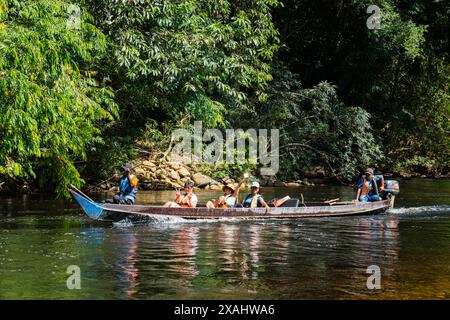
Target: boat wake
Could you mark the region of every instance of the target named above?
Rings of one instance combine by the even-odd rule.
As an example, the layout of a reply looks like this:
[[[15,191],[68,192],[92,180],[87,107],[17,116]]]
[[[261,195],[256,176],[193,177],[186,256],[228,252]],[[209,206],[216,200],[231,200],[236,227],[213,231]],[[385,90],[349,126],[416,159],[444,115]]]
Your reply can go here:
[[[172,216],[153,216],[149,217],[146,217],[146,219],[141,221],[135,221],[127,218],[123,220],[117,222],[113,222],[113,226],[121,228],[122,227],[129,227],[139,225],[145,225],[149,224],[154,225],[167,225],[178,224],[201,223],[211,223],[216,222],[221,220],[219,219],[213,219],[215,220],[207,219],[185,219],[180,217]]]
[[[429,206],[411,207],[393,208],[388,210],[387,213],[390,214],[414,215],[424,213],[433,213],[431,214],[439,213],[450,213],[450,205],[439,205],[435,206]]]

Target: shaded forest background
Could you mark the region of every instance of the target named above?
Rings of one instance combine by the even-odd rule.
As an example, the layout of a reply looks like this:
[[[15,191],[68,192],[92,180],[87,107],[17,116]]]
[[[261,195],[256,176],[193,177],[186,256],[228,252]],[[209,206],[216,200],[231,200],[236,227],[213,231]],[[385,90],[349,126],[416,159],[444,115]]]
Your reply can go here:
[[[177,127],[192,129],[194,120],[202,120],[204,128],[280,128],[280,162],[279,179],[298,179],[314,168],[323,168],[325,174],[341,181],[351,181],[363,167],[369,165],[393,173],[423,174],[432,176],[448,174],[450,166],[450,51],[448,35],[450,28],[450,7],[448,1],[374,0],[314,0],[185,0],[169,1],[123,0],[74,1],[38,0],[0,0],[0,181],[24,191],[35,188],[65,194],[70,183],[79,186],[111,177],[121,163],[143,156],[158,159],[164,157],[171,145],[170,134]],[[246,163],[229,167],[223,164],[204,169],[216,176],[238,175],[245,170],[256,170],[256,166]],[[368,5],[377,4],[381,10],[381,29],[369,29],[366,23],[371,14],[366,12]]]

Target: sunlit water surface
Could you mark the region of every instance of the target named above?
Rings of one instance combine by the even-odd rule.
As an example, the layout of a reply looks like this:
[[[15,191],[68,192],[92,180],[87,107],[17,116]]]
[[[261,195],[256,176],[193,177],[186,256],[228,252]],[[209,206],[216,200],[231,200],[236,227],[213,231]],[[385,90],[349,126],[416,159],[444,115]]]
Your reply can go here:
[[[395,209],[378,216],[260,221],[164,221],[138,226],[126,223],[104,224],[89,222],[74,201],[53,200],[47,197],[25,196],[0,198],[0,299],[426,299],[450,299],[450,180],[413,180],[401,181],[401,194],[397,197]],[[346,200],[353,199],[354,191],[349,187],[337,186],[333,187],[315,187],[266,189],[262,191],[268,200],[276,194],[298,196],[302,193],[306,200],[321,200],[339,197]],[[139,192],[138,202],[142,204],[160,204],[174,197],[173,191]],[[81,269],[81,290],[67,289],[67,267],[75,264]],[[367,267],[377,264],[381,271],[381,290],[367,289]],[[218,193],[198,191],[199,199],[204,202]],[[93,198],[100,200],[109,195],[97,194]]]

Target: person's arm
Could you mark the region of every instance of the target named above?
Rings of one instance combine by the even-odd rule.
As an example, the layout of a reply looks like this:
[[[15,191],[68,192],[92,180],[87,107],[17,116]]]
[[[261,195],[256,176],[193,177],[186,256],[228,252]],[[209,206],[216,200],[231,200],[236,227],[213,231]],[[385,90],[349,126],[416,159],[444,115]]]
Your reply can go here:
[[[188,197],[188,201],[189,207],[194,208],[195,208],[197,204],[197,200],[198,201],[196,196],[194,195],[189,195]]]
[[[218,207],[222,205],[225,201],[225,197],[222,196],[221,195],[215,203],[215,206]]]
[[[359,200],[359,197],[361,193],[363,185],[363,179],[361,176],[360,179],[358,181],[357,186],[358,188],[356,196],[356,202],[360,201]]]
[[[245,179],[242,179],[244,180],[240,181],[235,190],[233,194],[233,195],[236,199],[238,198],[239,190],[242,185],[245,181]]]
[[[132,182],[131,176],[131,172],[128,168],[126,171],[127,175],[127,179],[130,186],[133,187]]]
[[[180,204],[181,198],[181,194],[179,190],[177,188],[176,191],[176,197],[175,202],[178,204]]]
[[[380,174],[381,178],[380,191],[384,191],[384,177],[385,176],[381,175]]]
[[[356,202],[358,202],[359,201],[359,197],[362,189],[360,188],[358,188],[357,191],[356,198]]]
[[[263,207],[267,209],[268,209],[270,208],[261,195],[258,200],[258,202],[259,200],[262,206]]]

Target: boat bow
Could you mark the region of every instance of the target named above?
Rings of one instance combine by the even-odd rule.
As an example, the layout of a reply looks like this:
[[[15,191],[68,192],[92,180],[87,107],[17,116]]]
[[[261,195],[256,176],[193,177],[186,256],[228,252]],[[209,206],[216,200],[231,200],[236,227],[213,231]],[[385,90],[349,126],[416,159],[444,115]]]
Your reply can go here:
[[[96,220],[100,220],[104,209],[103,205],[94,201],[79,190],[73,186],[72,186],[70,190],[70,191],[75,199],[89,217]]]

